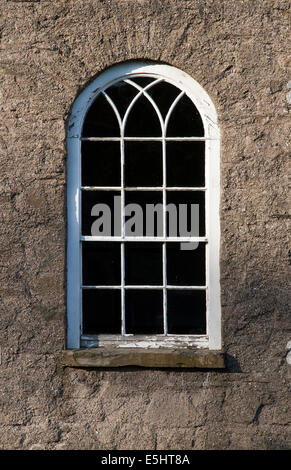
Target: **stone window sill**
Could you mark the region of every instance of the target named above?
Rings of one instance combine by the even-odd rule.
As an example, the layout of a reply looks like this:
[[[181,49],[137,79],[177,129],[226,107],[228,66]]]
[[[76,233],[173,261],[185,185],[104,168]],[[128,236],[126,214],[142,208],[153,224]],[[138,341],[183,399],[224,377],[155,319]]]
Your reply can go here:
[[[224,354],[222,351],[187,349],[173,349],[165,348],[153,349],[131,348],[103,347],[86,349],[63,350],[63,357],[66,366],[75,367],[80,367],[113,368],[129,366],[135,366],[151,368],[195,368],[220,369],[225,367]]]

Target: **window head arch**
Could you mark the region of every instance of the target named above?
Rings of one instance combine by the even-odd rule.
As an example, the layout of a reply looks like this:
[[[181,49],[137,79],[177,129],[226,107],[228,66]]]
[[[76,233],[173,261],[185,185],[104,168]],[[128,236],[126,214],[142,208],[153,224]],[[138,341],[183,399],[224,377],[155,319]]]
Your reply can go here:
[[[189,96],[177,86],[165,79],[152,76],[144,77],[137,74],[132,77],[118,80],[108,86],[101,89],[88,110],[84,122],[82,132],[82,137],[111,137],[117,136],[138,137],[158,137],[162,136],[175,137],[181,136],[204,137],[204,126],[200,115],[195,105]]]
[[[204,137],[219,137],[219,131],[217,121],[217,114],[213,102],[205,90],[190,76],[184,72],[174,67],[167,65],[148,62],[128,62],[123,64],[118,64],[111,67],[103,72],[83,90],[74,103],[70,119],[68,125],[68,137],[76,136],[81,137],[84,123],[86,116],[94,102],[98,104],[97,99],[101,97],[103,91],[106,91],[108,95],[114,103],[118,101],[119,105],[118,110],[122,118],[132,100],[138,93],[137,85],[143,89],[149,86],[147,92],[156,103],[164,119],[169,109],[169,104],[172,103],[179,93],[183,91],[183,100],[187,101],[188,112],[192,102],[196,109],[195,114],[197,114],[197,124],[200,120],[199,129],[195,133],[202,133],[202,126],[204,129]],[[135,86],[127,84],[126,80],[134,82]],[[165,84],[167,88],[167,92],[162,95],[162,89],[165,89]],[[154,87],[150,84],[157,80]],[[104,117],[104,113],[100,118],[100,123]],[[183,108],[181,113],[184,113]],[[113,119],[113,114],[110,113]]]

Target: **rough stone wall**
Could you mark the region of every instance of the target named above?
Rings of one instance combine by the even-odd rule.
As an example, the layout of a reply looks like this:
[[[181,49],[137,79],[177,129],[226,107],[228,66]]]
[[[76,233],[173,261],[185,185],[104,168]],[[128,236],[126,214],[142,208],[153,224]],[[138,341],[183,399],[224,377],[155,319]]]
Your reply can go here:
[[[1,116],[0,126],[1,204],[0,339],[1,347],[0,384],[0,447],[8,449],[286,449],[290,443],[288,424],[288,372],[286,344],[290,337],[287,295],[287,181],[288,129],[287,70],[290,63],[288,56],[288,0],[183,0],[148,1],[144,0],[33,0],[1,0],[0,38]],[[221,271],[224,348],[227,354],[227,368],[224,372],[167,370],[81,370],[63,367],[61,351],[65,348],[65,259],[66,225],[65,198],[66,165],[65,128],[71,106],[79,92],[101,71],[109,66],[130,59],[150,59],[176,66],[194,77],[207,91],[216,105],[222,134],[221,171],[221,218],[222,228]]]

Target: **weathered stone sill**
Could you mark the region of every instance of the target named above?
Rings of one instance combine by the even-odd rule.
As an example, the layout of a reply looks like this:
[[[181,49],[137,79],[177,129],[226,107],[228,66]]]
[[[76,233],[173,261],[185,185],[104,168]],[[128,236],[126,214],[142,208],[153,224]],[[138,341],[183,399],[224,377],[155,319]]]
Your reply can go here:
[[[134,366],[153,368],[224,368],[225,366],[223,351],[198,350],[190,349],[169,349],[161,348],[157,349],[125,348],[107,347],[103,348],[68,350],[63,351],[64,362],[66,366],[75,367],[94,367],[98,368]]]

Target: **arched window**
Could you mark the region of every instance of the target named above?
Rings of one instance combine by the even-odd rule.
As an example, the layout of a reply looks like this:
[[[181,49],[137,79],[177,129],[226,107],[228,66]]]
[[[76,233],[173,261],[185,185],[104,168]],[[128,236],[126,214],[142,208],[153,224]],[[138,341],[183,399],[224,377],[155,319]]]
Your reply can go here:
[[[134,62],[114,66],[102,73],[79,95],[74,104],[68,126],[68,183],[67,308],[67,348],[93,347],[113,344],[118,346],[177,347],[221,348],[220,292],[219,273],[219,134],[215,109],[208,95],[198,83],[187,74],[171,66]]]

